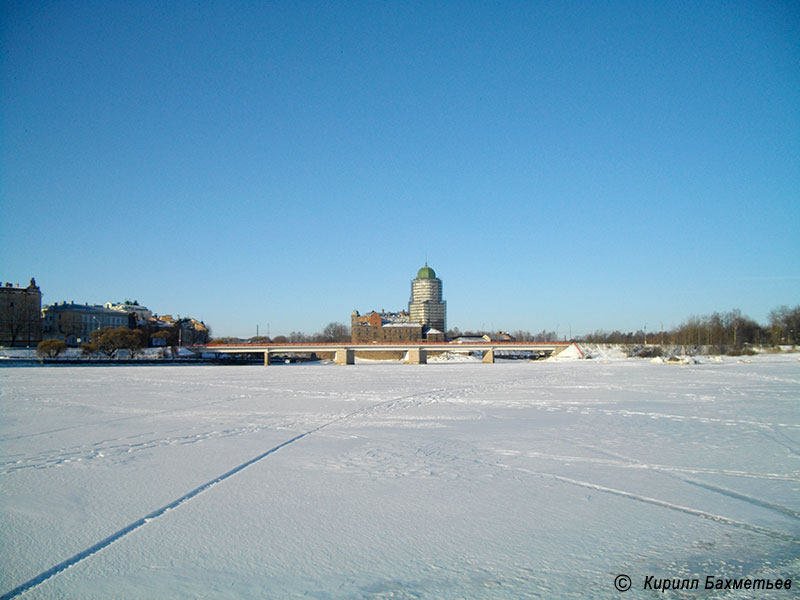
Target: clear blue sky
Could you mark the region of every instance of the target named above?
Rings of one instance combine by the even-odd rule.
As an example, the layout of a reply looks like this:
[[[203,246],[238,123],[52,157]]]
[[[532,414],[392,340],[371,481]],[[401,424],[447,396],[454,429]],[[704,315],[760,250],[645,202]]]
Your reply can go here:
[[[23,283],[35,275],[47,303],[64,300],[95,303],[135,299],[157,312],[195,316],[210,324],[216,336],[264,333],[319,332],[330,321],[348,322],[353,308],[397,310],[407,307],[411,280],[426,258],[443,281],[450,327],[570,331],[671,327],[691,315],[738,308],[761,323],[775,306],[800,303],[800,10],[796,2],[141,2],[24,2],[0,3],[0,280]]]

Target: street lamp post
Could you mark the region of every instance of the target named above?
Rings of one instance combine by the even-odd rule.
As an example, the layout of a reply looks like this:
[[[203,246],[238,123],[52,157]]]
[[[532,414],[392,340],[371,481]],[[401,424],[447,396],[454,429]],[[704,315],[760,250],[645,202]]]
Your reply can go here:
[[[89,315],[94,321],[95,322],[97,326],[96,330],[100,330],[102,329],[102,325],[98,319],[93,315]]]

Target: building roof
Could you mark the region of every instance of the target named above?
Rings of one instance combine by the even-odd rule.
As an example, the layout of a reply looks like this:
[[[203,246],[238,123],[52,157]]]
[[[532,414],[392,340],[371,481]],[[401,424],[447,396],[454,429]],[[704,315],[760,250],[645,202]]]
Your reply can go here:
[[[431,268],[426,263],[424,267],[419,270],[417,275],[417,279],[435,279],[436,277],[435,271]]]
[[[46,306],[42,309],[45,311],[50,311],[61,312],[68,311],[88,313],[99,313],[107,315],[120,316],[125,315],[122,312],[107,308],[102,305],[77,304],[73,301],[68,303],[64,301],[60,303],[59,302]]]

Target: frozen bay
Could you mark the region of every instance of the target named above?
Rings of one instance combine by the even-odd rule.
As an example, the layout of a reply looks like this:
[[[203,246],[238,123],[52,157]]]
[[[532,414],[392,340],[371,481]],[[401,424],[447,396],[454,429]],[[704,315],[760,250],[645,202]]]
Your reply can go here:
[[[800,584],[800,365],[795,354],[677,366],[635,360],[405,365],[396,364],[252,366],[0,368],[0,541],[3,546],[0,595],[30,582],[19,598],[619,598],[614,577],[627,573],[633,583],[625,598],[649,598],[661,593],[642,589],[645,577],[793,578],[793,589],[764,592],[762,598],[792,598]],[[690,597],[752,597],[752,592],[698,591]]]

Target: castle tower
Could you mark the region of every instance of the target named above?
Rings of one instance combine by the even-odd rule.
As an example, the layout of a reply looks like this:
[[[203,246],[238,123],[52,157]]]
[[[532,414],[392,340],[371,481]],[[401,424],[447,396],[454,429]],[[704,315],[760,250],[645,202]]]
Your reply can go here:
[[[419,323],[426,327],[434,328],[444,333],[446,332],[446,302],[442,300],[442,281],[436,277],[435,271],[426,264],[419,270],[416,277],[411,283],[411,298],[409,304],[410,321]]]

